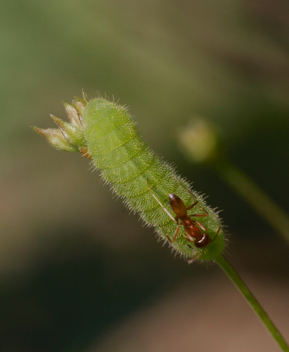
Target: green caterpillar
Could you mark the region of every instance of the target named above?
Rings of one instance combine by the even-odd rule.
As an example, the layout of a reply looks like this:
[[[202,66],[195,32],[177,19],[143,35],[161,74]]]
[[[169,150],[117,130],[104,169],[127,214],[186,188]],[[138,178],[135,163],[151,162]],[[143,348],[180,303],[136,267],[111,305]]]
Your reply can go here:
[[[175,250],[189,260],[196,258],[203,260],[211,260],[221,253],[224,247],[224,235],[220,220],[216,212],[207,206],[201,196],[191,190],[189,185],[186,181],[176,174],[172,167],[158,158],[143,141],[138,133],[127,109],[103,98],[96,98],[89,101],[84,94],[83,99],[77,98],[73,101],[72,105],[64,103],[70,122],[65,122],[53,116],[52,117],[60,129],[41,129],[34,127],[36,131],[45,136],[49,143],[57,149],[73,152],[80,152],[85,156],[92,160],[95,167],[101,171],[102,178],[111,185],[115,193],[122,197],[129,208],[140,215],[146,224],[154,227],[159,235]],[[196,203],[190,210],[185,210],[189,218],[192,213],[198,216],[190,218],[196,232],[207,236],[208,243],[198,245],[194,238],[189,238],[181,218],[174,220],[179,211],[179,204],[169,203],[169,195],[176,195],[180,202],[187,208]]]

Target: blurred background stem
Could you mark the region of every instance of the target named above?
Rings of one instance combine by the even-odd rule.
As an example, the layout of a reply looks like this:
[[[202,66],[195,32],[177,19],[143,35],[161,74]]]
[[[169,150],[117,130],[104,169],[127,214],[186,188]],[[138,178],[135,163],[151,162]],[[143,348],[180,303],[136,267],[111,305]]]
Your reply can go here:
[[[252,207],[254,209],[286,240],[289,246],[289,218],[282,208],[275,203],[262,189],[237,167],[225,158],[221,158],[216,162],[212,163],[213,168],[216,170],[221,177],[231,188],[245,199]]]
[[[189,158],[195,164],[206,164],[213,168],[218,174],[235,192],[241,196],[282,236],[289,245],[289,218],[285,211],[279,206],[252,180],[242,171],[229,161],[224,154],[223,142],[221,134],[217,127],[210,121],[202,117],[197,117],[190,120],[187,125],[181,129],[178,135],[178,139],[181,149]]]

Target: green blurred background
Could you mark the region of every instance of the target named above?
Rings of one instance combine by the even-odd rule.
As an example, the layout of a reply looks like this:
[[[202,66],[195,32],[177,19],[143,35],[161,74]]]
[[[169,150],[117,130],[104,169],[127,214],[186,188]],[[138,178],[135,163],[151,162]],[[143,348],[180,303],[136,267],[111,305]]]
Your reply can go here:
[[[125,1],[67,0],[15,0],[2,2],[0,16],[1,127],[0,132],[1,158],[0,185],[1,189],[0,258],[0,350],[5,352],[96,351],[246,351],[251,350],[274,351],[278,349],[242,299],[217,267],[212,266],[188,265],[179,258],[173,258],[168,247],[157,243],[153,230],[142,227],[137,217],[129,213],[100,180],[98,172],[91,172],[89,163],[78,155],[57,152],[31,130],[29,126],[54,127],[49,113],[65,119],[61,100],[70,101],[83,90],[91,97],[99,93],[128,106],[145,140],[156,152],[175,165],[180,173],[193,181],[196,189],[209,195],[208,204],[225,210],[222,215],[230,234],[229,257],[288,338],[289,308],[288,247],[264,221],[241,200],[209,169],[190,165],[179,151],[176,141],[176,131],[193,116],[205,116],[221,128],[229,157],[242,168],[276,201],[288,212],[289,146],[289,2],[262,0]]]

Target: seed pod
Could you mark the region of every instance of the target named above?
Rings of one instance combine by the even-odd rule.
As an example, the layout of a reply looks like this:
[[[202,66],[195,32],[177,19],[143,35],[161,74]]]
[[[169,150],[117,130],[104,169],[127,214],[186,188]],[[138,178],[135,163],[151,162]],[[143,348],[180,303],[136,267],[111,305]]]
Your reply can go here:
[[[208,207],[202,197],[192,190],[187,182],[175,173],[172,167],[158,158],[143,141],[138,133],[127,109],[105,99],[97,98],[90,101],[84,95],[84,100],[78,98],[70,105],[66,104],[66,111],[69,105],[69,114],[80,118],[70,119],[72,125],[77,128],[77,134],[73,133],[76,128],[69,128],[68,123],[62,124],[59,119],[53,118],[61,129],[65,126],[64,137],[73,148],[78,145],[79,151],[90,158],[97,169],[101,171],[102,178],[111,185],[115,193],[122,197],[129,208],[140,215],[146,224],[155,227],[157,233],[177,252],[189,259],[212,260],[223,251],[224,243],[224,235],[219,217],[215,211]],[[184,205],[185,217],[183,212],[179,212],[176,205],[172,206],[169,201],[169,195],[176,195]],[[195,240],[194,234],[207,235],[209,241],[202,247],[193,245]],[[186,226],[186,219],[191,223],[191,227]],[[74,120],[78,121],[76,127]],[[193,234],[190,238],[191,230]]]

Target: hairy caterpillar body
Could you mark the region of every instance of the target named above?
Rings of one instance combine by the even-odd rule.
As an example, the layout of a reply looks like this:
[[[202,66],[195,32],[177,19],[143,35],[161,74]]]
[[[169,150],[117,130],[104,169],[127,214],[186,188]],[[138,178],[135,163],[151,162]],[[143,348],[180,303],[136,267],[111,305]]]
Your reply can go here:
[[[195,199],[192,199],[192,195],[186,190],[191,188],[186,181],[177,175],[172,167],[158,158],[143,141],[138,133],[127,109],[112,102],[101,98],[97,98],[90,101],[84,95],[84,100],[76,99],[72,105],[64,104],[71,124],[62,121],[56,118],[54,120],[60,128],[61,134],[55,129],[44,130],[35,128],[39,133],[44,135],[54,147],[68,151],[75,151],[75,148],[91,158],[95,167],[99,169],[104,180],[112,185],[113,190],[122,198],[131,210],[138,212],[147,225],[154,226],[158,234],[165,240],[179,253],[189,259],[197,257],[202,260],[212,260],[223,251],[224,243],[224,236],[218,215],[206,205],[201,196],[191,190]],[[188,214],[207,213],[201,221],[210,237],[213,241],[205,248],[200,249],[191,244],[186,237],[182,227],[174,243],[169,242],[167,237],[172,239],[178,226],[164,210],[163,206],[175,217],[174,213],[170,208],[168,197],[170,193],[177,194],[188,208],[197,198],[198,202],[194,208],[188,211]],[[157,202],[153,194],[159,199],[163,207]],[[58,138],[61,148],[57,143]],[[64,147],[65,143],[69,144]]]

